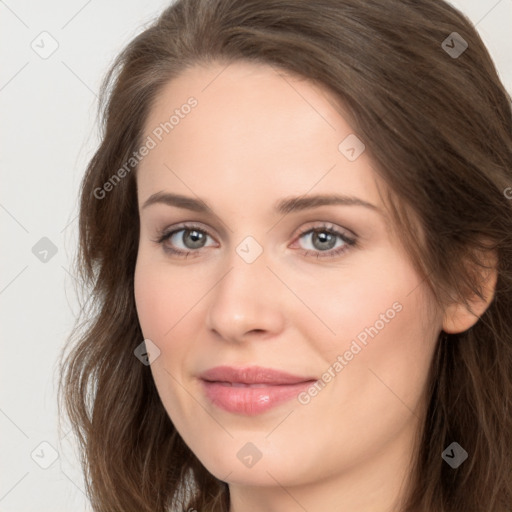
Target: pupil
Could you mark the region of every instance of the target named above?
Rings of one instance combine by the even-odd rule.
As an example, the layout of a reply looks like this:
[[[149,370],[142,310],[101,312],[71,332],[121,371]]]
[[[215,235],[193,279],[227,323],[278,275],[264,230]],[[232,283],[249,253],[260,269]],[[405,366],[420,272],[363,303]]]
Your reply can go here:
[[[333,234],[323,231],[318,232],[313,232],[313,245],[318,249],[330,249],[334,247],[336,240]],[[316,246],[315,242],[320,242],[320,246]],[[325,243],[327,245],[321,245]]]
[[[183,243],[188,247],[192,249],[198,248],[202,247],[202,243],[204,242],[204,234],[196,230],[191,230],[193,231],[185,231],[182,238],[183,238]],[[187,243],[186,234],[187,233],[189,233],[189,240],[191,240],[191,243]]]

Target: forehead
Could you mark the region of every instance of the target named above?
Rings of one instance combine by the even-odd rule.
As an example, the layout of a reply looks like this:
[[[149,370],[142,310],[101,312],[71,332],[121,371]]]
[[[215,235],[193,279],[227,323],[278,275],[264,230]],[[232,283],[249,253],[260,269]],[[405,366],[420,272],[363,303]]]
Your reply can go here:
[[[305,194],[314,187],[314,193],[334,192],[358,195],[375,204],[380,202],[375,184],[376,177],[369,156],[364,152],[354,161],[350,161],[338,146],[349,136],[353,136],[353,129],[341,114],[334,99],[325,89],[303,78],[297,77],[276,68],[261,64],[237,62],[228,64],[214,64],[189,68],[166,85],[155,100],[145,125],[144,137],[155,138],[155,146],[140,164],[140,188],[147,194],[175,186],[183,190],[183,179],[197,195],[213,187],[229,189],[249,200],[258,197],[258,191],[274,195]]]
[[[190,97],[196,98],[197,104],[190,113],[189,120],[181,125],[192,125],[198,136],[206,132],[209,140],[215,141],[217,134],[224,139],[249,137],[261,144],[268,142],[268,146],[278,146],[287,139],[309,137],[316,131],[329,132],[333,135],[352,131],[350,127],[334,108],[334,98],[319,86],[301,77],[293,76],[282,70],[267,65],[244,62],[234,62],[229,64],[215,64],[190,67],[166,85],[156,99],[146,123],[146,132],[169,119],[171,113],[185,104]],[[172,131],[172,138],[177,139],[187,128],[175,126]],[[274,139],[278,129],[283,131],[279,140]],[[193,122],[199,117],[200,124]]]

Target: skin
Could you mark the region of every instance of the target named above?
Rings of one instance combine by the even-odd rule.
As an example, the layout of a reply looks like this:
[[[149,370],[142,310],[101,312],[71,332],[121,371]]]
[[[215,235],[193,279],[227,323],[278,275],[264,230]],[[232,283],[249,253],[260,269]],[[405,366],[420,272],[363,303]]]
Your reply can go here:
[[[337,147],[353,131],[328,94],[319,87],[260,64],[234,63],[227,66],[213,63],[207,67],[193,67],[169,83],[158,97],[147,119],[144,138],[193,95],[199,104],[144,157],[137,172],[138,196],[141,225],[139,250],[135,274],[135,297],[142,333],[162,351],[150,367],[163,405],[183,439],[211,474],[230,485],[231,512],[349,510],[353,512],[391,512],[404,489],[417,429],[423,420],[426,377],[439,331],[459,332],[468,328],[478,319],[456,304],[441,313],[392,230],[378,190],[382,187],[367,150],[351,163]],[[319,379],[349,349],[352,341],[398,301],[402,308],[306,406],[294,399],[260,415],[250,417],[227,412],[210,403],[203,393],[197,375],[214,365],[259,365]],[[283,215],[273,211],[274,202],[287,197],[334,192],[354,196],[375,205],[379,211],[359,205],[326,205]],[[320,227],[326,223],[342,233],[357,237],[357,245],[334,257],[326,257],[310,234],[299,238],[300,231]],[[161,230],[178,226],[185,221],[209,232],[203,248],[194,249],[188,232],[180,232],[163,245],[193,252],[185,258],[167,253],[156,241]],[[201,213],[160,203],[143,208],[144,202],[153,194],[164,191],[202,199],[214,213]],[[252,236],[264,251],[253,263],[246,263],[235,250],[247,236]],[[261,452],[261,459],[250,468],[241,463],[236,453],[249,441]],[[487,305],[474,303],[477,313]],[[335,248],[345,245],[338,237]]]

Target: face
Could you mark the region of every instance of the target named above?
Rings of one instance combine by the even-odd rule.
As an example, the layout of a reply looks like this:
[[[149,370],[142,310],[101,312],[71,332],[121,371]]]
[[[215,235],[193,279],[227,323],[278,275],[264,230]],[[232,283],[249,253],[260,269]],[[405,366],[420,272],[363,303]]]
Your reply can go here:
[[[146,122],[144,140],[151,146],[136,172],[141,225],[139,250],[135,274],[135,297],[142,332],[161,352],[150,366],[162,403],[184,441],[214,476],[233,485],[301,485],[328,480],[388,455],[387,472],[403,465],[422,413],[422,398],[435,342],[442,325],[428,291],[393,232],[379,192],[381,186],[369,155],[325,90],[262,65],[237,63],[227,66],[193,67],[168,84],[158,97]]]

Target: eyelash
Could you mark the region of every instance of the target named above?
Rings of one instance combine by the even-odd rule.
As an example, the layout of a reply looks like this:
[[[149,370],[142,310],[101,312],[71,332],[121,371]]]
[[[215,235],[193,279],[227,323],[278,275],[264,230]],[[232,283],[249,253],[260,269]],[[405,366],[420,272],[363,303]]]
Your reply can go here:
[[[336,249],[331,249],[327,251],[315,251],[300,249],[301,253],[305,256],[313,256],[317,258],[330,257],[338,256],[350,249],[352,247],[357,247],[357,242],[356,238],[350,237],[339,231],[332,224],[324,224],[311,228],[307,228],[299,232],[296,238],[298,240],[308,233],[321,232],[326,232],[334,235],[340,238],[346,244]],[[185,251],[165,246],[164,242],[169,239],[175,234],[181,231],[198,231],[212,238],[212,235],[206,230],[196,225],[183,224],[170,231],[166,229],[160,230],[153,242],[157,243],[163,246],[165,252],[172,254],[178,257],[188,257],[190,254],[199,252],[201,249]]]

